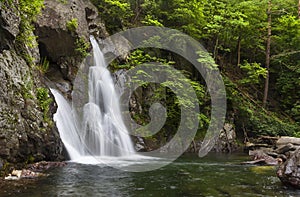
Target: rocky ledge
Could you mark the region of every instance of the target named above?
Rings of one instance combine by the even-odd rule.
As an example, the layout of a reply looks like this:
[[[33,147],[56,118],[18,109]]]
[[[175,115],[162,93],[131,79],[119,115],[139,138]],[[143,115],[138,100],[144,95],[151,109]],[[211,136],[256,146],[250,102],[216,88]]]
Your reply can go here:
[[[254,161],[244,162],[242,164],[275,165],[279,165],[277,172],[277,175],[284,185],[291,186],[296,188],[300,188],[300,138],[290,137],[270,137],[264,136],[257,140],[256,143],[246,143],[246,150],[249,150],[249,155],[251,155]]]

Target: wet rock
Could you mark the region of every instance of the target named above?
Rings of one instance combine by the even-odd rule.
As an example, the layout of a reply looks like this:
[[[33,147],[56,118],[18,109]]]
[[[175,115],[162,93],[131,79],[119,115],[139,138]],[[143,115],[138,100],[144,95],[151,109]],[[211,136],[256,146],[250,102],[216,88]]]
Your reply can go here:
[[[300,149],[298,149],[281,165],[280,166],[277,172],[277,175],[284,185],[295,187],[300,189]]]
[[[11,175],[16,176],[19,178],[21,178],[22,172],[22,170],[13,170],[11,174]]]
[[[67,163],[65,162],[52,162],[40,161],[42,162],[38,162],[33,164],[30,164],[26,167],[30,170],[35,171],[44,171],[52,168],[63,167],[67,165]]]
[[[136,140],[137,142],[135,144],[135,150],[138,152],[146,151],[147,150],[146,147],[144,140],[140,137],[137,137]]]
[[[19,180],[20,178],[16,176],[10,174],[3,179],[5,180]]]
[[[36,178],[44,176],[46,176],[48,175],[43,173],[31,171],[31,170],[24,169],[20,172],[22,172],[21,175],[20,179],[21,178]]]
[[[24,170],[13,170],[12,173],[5,177],[4,180],[17,180],[25,178],[37,178],[42,176],[46,176],[48,175],[43,173],[37,172],[36,172],[26,169],[22,169]]]

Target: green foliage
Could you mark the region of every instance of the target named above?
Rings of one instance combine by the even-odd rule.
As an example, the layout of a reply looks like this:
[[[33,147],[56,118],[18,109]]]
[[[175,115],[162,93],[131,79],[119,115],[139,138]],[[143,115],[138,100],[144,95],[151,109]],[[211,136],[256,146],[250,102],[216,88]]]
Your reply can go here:
[[[36,89],[36,97],[38,101],[40,107],[43,113],[43,115],[44,121],[49,122],[51,121],[49,117],[50,104],[54,101],[53,100],[49,95],[49,90],[47,88],[41,87]]]
[[[183,88],[183,84],[190,84],[198,99],[198,103],[202,110],[198,115],[199,121],[199,132],[205,132],[209,122],[209,114],[210,108],[206,106],[209,101],[209,98],[206,93],[206,89],[202,84],[197,81],[193,81],[189,73],[183,71],[183,77],[179,77],[178,74],[173,72],[169,67],[176,64],[175,62],[165,59],[150,55],[152,51],[147,52],[140,49],[137,49],[131,53],[127,60],[125,65],[121,65],[123,69],[130,69],[142,64],[148,67],[154,72],[161,72],[157,68],[153,68],[153,64],[158,63],[163,67],[165,67],[164,72],[167,72],[167,80],[160,84],[156,84],[145,82],[145,80],[139,80],[139,78],[147,79],[150,81],[155,81],[156,76],[152,76],[143,70],[137,70],[131,79],[131,81],[140,86],[138,91],[147,92],[148,95],[139,101],[143,109],[142,114],[137,111],[133,112],[133,119],[140,124],[144,125],[151,120],[147,114],[149,113],[149,109],[152,104],[157,102],[163,104],[167,110],[167,120],[162,130],[162,136],[168,136],[173,135],[177,128],[181,118],[181,112],[180,108],[190,109],[191,113],[194,106],[193,101],[189,96],[193,92],[185,92],[181,97],[175,94],[172,90],[173,89]],[[184,123],[188,127],[192,124],[188,121]],[[140,131],[144,133],[148,131]],[[190,89],[185,91],[190,91]]]
[[[259,64],[260,63],[249,63],[246,61],[244,61],[244,63],[240,65],[239,65],[242,70],[246,73],[246,77],[245,77],[242,79],[240,81],[241,84],[257,84],[261,83],[261,78],[266,78],[267,72],[268,71]]]
[[[27,81],[25,83],[24,87],[22,88],[22,92],[24,99],[34,99],[33,93],[32,89],[33,90],[34,85],[32,79],[31,81],[31,77],[27,77]]]
[[[42,0],[20,0],[19,3],[19,9],[21,17],[20,32],[19,39],[20,39],[26,43],[29,47],[34,47],[32,41],[36,39],[35,38],[32,34],[32,32],[34,29],[32,22],[36,20],[36,16],[40,13],[44,5],[43,6],[44,1]]]
[[[78,54],[79,56],[83,58],[87,56],[88,56],[89,52],[88,54],[88,51],[90,47],[90,43],[86,41],[84,37],[79,37],[81,38],[76,39],[75,44],[75,48],[76,46],[75,50]]]
[[[146,15],[145,18],[140,22],[143,24],[147,26],[161,26],[162,28],[163,24],[157,19],[153,18],[153,16],[151,15]]]
[[[272,18],[270,81],[270,96],[268,106],[274,111],[270,112],[260,108],[263,89],[263,80],[266,76],[266,68],[267,14],[268,0],[172,0],[168,1],[156,0],[145,0],[141,1],[129,0],[120,0],[116,1],[108,0],[92,0],[97,6],[110,32],[113,32],[136,26],[145,25],[164,26],[180,30],[202,42],[209,53],[199,53],[199,62],[204,64],[211,65],[211,69],[221,69],[224,75],[230,77],[235,83],[231,82],[226,84],[229,97],[229,114],[233,113],[241,131],[245,128],[252,135],[268,134],[273,135],[286,134],[295,135],[298,127],[296,123],[300,124],[299,108],[300,92],[300,21],[298,17],[297,0],[272,0],[271,14]],[[151,55],[145,50],[137,50],[121,65],[114,64],[113,69],[129,69],[139,64],[147,62],[160,62],[170,54],[159,55],[154,49]],[[165,42],[181,42],[180,38],[174,36],[165,38],[154,37],[146,42],[156,43],[160,47],[163,38]],[[168,92],[169,98],[177,108],[180,101]],[[201,81],[200,77],[191,80],[196,82]],[[149,88],[147,84],[142,84],[144,89]],[[141,70],[138,74],[145,75]],[[176,111],[175,106],[172,113]],[[218,66],[213,62],[217,61]],[[156,59],[153,57],[161,57]]]
[[[282,71],[281,70],[280,76],[277,81],[276,88],[280,93],[279,99],[280,97],[282,101],[281,106],[284,110],[285,108],[285,112],[289,114],[300,124],[300,120],[299,116],[300,112],[299,110],[300,90],[300,67],[298,66],[287,66],[289,65],[281,67]]]
[[[18,42],[20,46],[21,50],[20,52],[21,54],[27,62],[28,64],[32,64],[34,60],[33,57],[32,58],[30,54],[28,54],[24,48],[24,45],[29,48],[33,48],[37,46],[36,37],[33,33],[34,29],[34,27],[32,23],[36,20],[36,16],[40,13],[43,6],[44,0],[20,0],[18,5],[18,9],[20,13],[21,20],[19,28],[20,30],[19,34],[18,34],[16,39]]]
[[[132,11],[130,7],[130,3],[125,0],[91,0],[93,4],[97,6],[99,10],[99,13],[102,19],[106,22],[108,30],[112,32],[122,30],[125,26],[129,26],[129,21],[130,19],[133,15]]]
[[[47,58],[43,58],[41,62],[38,67],[37,67],[39,71],[43,74],[47,73],[47,72],[49,68],[49,60],[48,62]]]
[[[76,18],[72,18],[72,19],[66,22],[66,26],[68,31],[73,32],[75,32],[78,27],[78,19]]]
[[[267,111],[261,108],[261,104],[257,101],[253,100],[246,92],[242,92],[238,89],[237,85],[233,83],[230,79],[224,76],[224,81],[226,86],[228,103],[229,103],[228,108],[229,111],[235,111],[235,119],[239,121],[236,124],[236,130],[244,130],[249,136],[256,137],[262,135],[278,136],[279,135],[288,135],[293,136],[300,128],[296,123],[292,121],[287,117],[282,116],[278,113]]]
[[[144,50],[140,49],[136,49],[138,50],[133,51],[130,55],[126,60],[125,64],[115,64],[111,65],[113,70],[123,69],[127,69],[128,70],[135,67],[135,66],[143,64],[143,63],[156,62],[164,64],[173,65],[174,63],[174,62],[166,60],[166,59],[159,58],[151,55]]]
[[[295,120],[300,126],[300,102],[298,101],[294,104],[293,105],[293,106],[290,111],[291,116],[295,119]]]
[[[33,163],[35,160],[34,156],[30,155],[29,155],[25,163],[25,165]]]

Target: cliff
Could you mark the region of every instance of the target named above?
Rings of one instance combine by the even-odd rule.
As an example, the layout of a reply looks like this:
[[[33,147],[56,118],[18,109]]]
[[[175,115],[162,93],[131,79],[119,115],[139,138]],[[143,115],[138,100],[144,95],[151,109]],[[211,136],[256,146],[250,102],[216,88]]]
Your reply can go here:
[[[105,30],[98,17],[97,10],[89,1],[80,0],[58,1],[44,0],[46,1],[37,0],[30,2],[19,0],[5,0],[0,3],[1,8],[0,13],[0,110],[0,169],[8,166],[7,164],[23,164],[45,160],[51,161],[64,159],[64,149],[57,129],[53,120],[53,115],[56,111],[57,106],[49,90],[48,85],[53,86],[68,94],[72,91],[72,80],[75,78],[76,72],[82,60],[87,54],[89,50],[89,34],[104,34]]]

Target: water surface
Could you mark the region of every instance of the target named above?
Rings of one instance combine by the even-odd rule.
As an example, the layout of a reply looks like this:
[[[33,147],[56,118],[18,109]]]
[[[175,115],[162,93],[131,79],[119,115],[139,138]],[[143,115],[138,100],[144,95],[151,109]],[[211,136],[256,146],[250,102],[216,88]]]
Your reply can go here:
[[[293,196],[300,196],[300,190],[296,190],[284,187],[276,176],[276,167],[271,167],[240,165],[240,162],[248,159],[247,155],[223,155],[211,154],[202,159],[196,156],[188,155],[183,156],[171,164],[155,171],[135,173],[133,172],[125,172],[102,164],[94,165],[71,163],[64,167],[55,169],[48,172],[50,176],[32,180],[10,181],[1,186],[0,196],[94,196],[195,196]],[[142,165],[142,162],[138,162],[130,165]],[[155,162],[164,162],[155,160]]]

